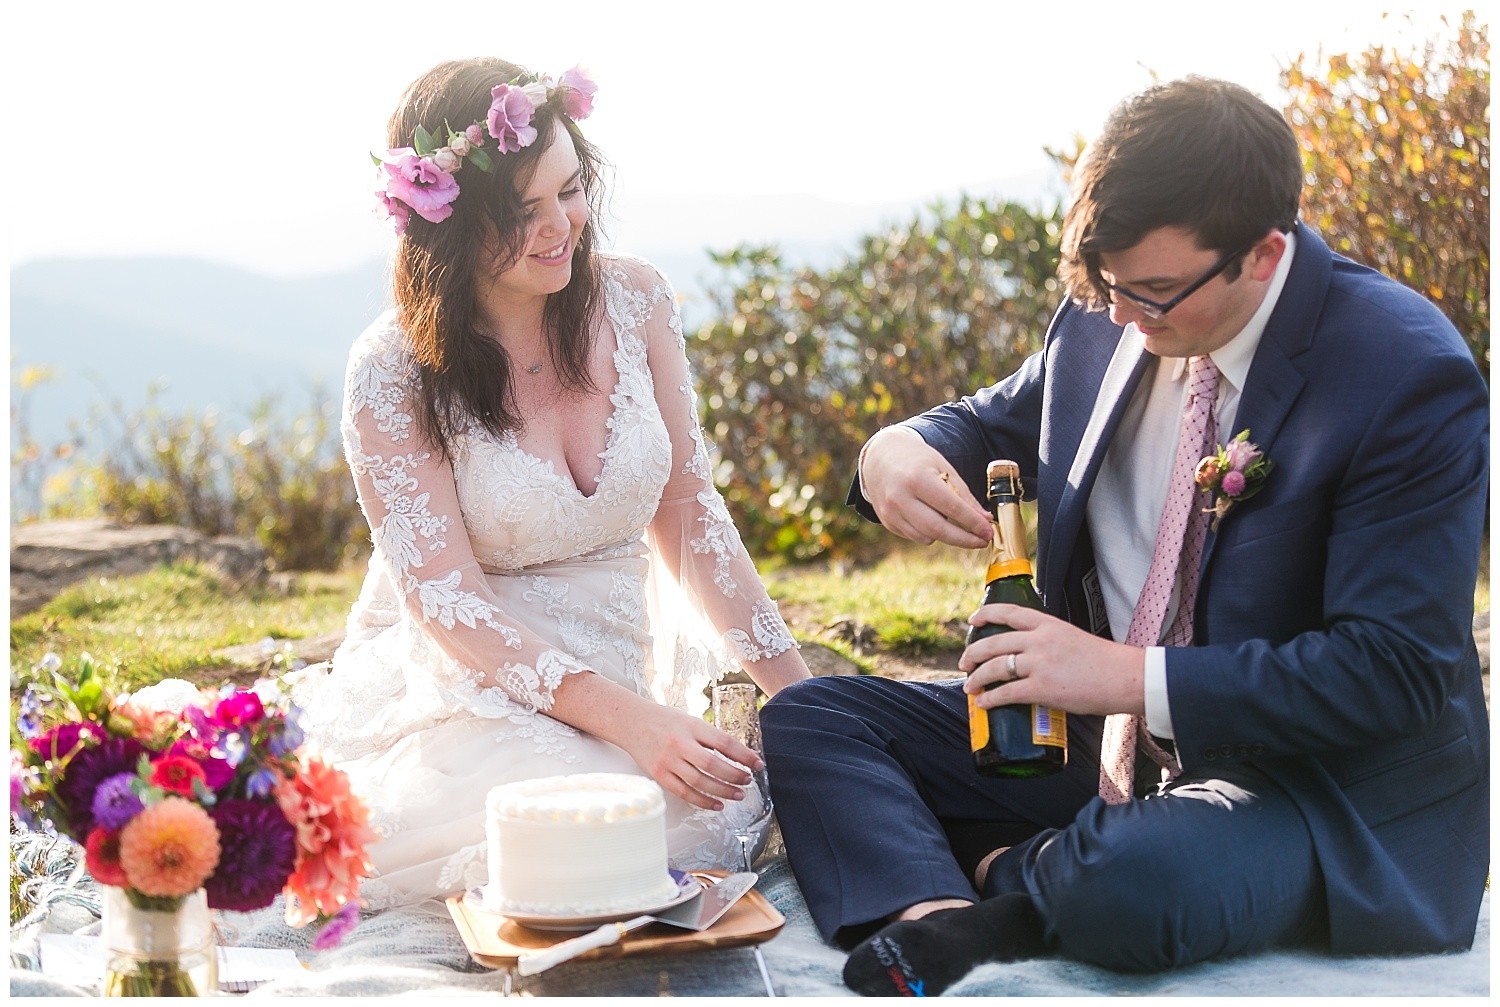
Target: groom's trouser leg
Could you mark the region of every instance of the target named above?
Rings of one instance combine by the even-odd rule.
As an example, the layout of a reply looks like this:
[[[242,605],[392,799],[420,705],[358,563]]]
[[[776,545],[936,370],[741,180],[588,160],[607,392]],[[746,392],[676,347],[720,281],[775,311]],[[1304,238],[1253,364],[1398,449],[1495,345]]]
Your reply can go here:
[[[970,756],[965,698],[957,684],[914,683],[853,676],[807,680],[783,690],[761,711],[771,790],[791,866],[821,934],[845,943],[863,936],[872,924],[915,903],[942,898],[976,899],[975,890],[949,848],[943,820],[1021,822],[1055,828],[1067,825],[1097,791],[1098,720],[1070,717],[1069,768],[1053,776],[1028,780],[997,780],[977,775]]]
[[[1216,766],[1212,777],[1180,778],[1157,794],[1114,807],[1099,800],[1089,803],[1066,829],[1041,832],[993,861],[985,886],[986,897],[1010,891],[1028,892],[1044,924],[1048,943],[1067,956],[1122,971],[1155,971],[1278,945],[1327,944],[1327,914],[1322,879],[1305,819],[1285,792],[1252,765]]]

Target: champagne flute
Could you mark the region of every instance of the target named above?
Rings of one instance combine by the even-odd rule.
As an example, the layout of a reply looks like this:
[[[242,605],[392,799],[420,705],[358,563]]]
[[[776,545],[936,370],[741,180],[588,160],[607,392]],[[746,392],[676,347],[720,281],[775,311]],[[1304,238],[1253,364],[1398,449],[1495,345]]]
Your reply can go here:
[[[728,683],[715,686],[713,690],[713,712],[715,725],[744,744],[764,760],[757,705],[758,691],[754,684]],[[736,823],[735,833],[739,843],[743,870],[753,871],[752,864],[765,847],[770,829],[773,810],[765,769],[751,770],[752,783],[760,798],[760,808],[750,820]]]

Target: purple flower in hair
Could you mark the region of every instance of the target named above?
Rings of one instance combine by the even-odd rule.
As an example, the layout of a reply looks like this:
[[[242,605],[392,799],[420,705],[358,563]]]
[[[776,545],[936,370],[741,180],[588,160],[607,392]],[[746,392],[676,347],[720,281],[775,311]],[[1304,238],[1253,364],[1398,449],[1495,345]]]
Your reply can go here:
[[[429,158],[418,156],[411,148],[397,148],[390,151],[381,161],[385,176],[385,195],[400,201],[413,212],[432,223],[444,221],[452,212],[452,203],[459,195],[459,187],[452,175],[439,169]]]
[[[558,85],[564,110],[567,115],[576,121],[586,118],[591,112],[597,85],[581,66],[570,69],[562,74]]]
[[[496,139],[499,153],[503,154],[522,149],[532,144],[537,136],[537,130],[531,125],[534,109],[531,100],[520,87],[502,83],[491,90],[493,100],[487,116],[487,124],[490,135]]]

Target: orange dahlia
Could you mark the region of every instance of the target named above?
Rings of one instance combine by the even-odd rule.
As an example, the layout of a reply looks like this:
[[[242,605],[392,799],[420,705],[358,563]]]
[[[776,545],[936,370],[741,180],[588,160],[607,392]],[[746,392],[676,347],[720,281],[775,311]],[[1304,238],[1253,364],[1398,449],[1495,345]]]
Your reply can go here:
[[[369,809],[351,792],[347,775],[315,757],[302,760],[297,776],[282,781],[276,789],[277,802],[297,832],[298,862],[286,884],[287,924],[297,928],[324,916],[332,916],[345,904],[357,901],[360,880],[372,871],[364,846],[376,838],[368,823]]]
[[[137,814],[121,831],[119,841],[119,860],[129,886],[145,895],[161,897],[181,896],[196,891],[212,874],[221,858],[218,830],[208,813],[196,803],[177,797],[168,797]]]

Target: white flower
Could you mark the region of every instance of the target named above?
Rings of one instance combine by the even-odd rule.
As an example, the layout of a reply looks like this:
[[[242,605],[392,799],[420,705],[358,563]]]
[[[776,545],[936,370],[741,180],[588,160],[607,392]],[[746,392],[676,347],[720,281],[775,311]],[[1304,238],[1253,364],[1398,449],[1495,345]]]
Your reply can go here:
[[[461,164],[461,157],[450,148],[446,147],[434,152],[431,157],[433,164],[441,170],[450,173],[456,170]]]
[[[473,146],[467,136],[462,134],[458,134],[450,141],[449,148],[453,153],[459,157],[466,157]]]
[[[544,83],[534,82],[523,86],[520,89],[526,96],[534,108],[539,107],[546,102],[548,95],[548,88]]]
[[[179,679],[165,679],[126,697],[132,705],[141,709],[179,714],[189,706],[197,705],[202,700],[202,694],[198,687],[189,682]]]

